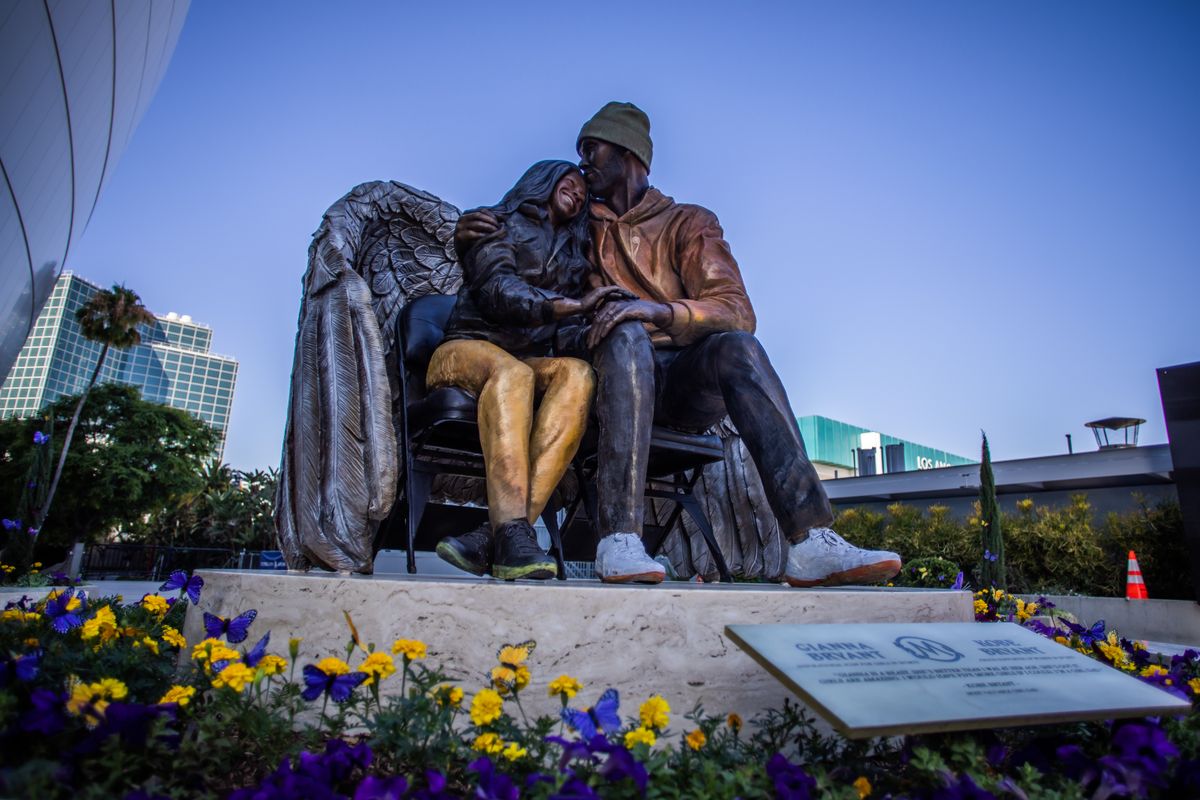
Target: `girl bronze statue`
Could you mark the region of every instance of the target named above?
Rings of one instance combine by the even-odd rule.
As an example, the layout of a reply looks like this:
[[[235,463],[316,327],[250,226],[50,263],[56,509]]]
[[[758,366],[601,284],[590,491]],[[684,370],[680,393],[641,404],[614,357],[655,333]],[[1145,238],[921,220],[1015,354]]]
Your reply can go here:
[[[538,518],[576,452],[585,429],[595,384],[591,367],[583,360],[557,354],[556,344],[577,338],[584,316],[608,300],[630,298],[629,292],[611,285],[584,293],[593,267],[588,262],[587,188],[574,163],[552,160],[535,163],[491,211],[505,222],[501,229],[460,253],[464,279],[448,324],[446,339],[432,355],[426,381],[428,387],[456,386],[473,394],[478,400],[477,418],[487,477],[488,523],[468,533],[444,538],[436,547],[439,557],[475,575],[489,572],[501,579],[554,577],[557,564],[538,545],[531,523]]]

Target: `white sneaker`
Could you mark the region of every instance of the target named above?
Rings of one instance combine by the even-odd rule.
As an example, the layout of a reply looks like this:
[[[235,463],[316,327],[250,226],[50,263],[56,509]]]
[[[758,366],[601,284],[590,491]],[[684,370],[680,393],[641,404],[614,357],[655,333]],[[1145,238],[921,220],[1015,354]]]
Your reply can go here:
[[[886,551],[871,551],[853,546],[829,528],[813,528],[805,540],[792,545],[789,549],[785,578],[788,584],[798,587],[875,583],[894,576],[901,570],[901,560],[898,554]]]
[[[595,572],[602,582],[619,583],[637,582],[642,583],[658,583],[663,580],[666,569],[647,554],[639,536],[633,533],[614,533],[602,538],[598,545],[595,563]]]

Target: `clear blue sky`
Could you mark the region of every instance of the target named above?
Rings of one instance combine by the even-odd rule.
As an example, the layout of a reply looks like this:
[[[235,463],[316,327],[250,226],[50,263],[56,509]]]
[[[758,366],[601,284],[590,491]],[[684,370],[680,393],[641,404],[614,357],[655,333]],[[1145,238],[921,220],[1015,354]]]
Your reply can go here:
[[[358,182],[393,178],[430,191],[462,208],[493,203],[535,159],[573,156],[579,125],[608,99],[633,100],[649,113],[656,147],[651,182],[676,199],[705,205],[719,214],[757,310],[759,331],[799,414],[822,414],[975,457],[982,427],[998,460],[1063,452],[1066,432],[1091,449],[1086,420],[1113,415],[1146,417],[1143,442],[1166,441],[1154,368],[1200,358],[1200,4],[1156,2],[670,3],[319,3],[198,1],[193,4],[169,70],[68,266],[94,281],[128,283],[155,312],[178,311],[214,327],[215,349],[241,360],[226,459],[239,469],[278,465],[306,246],[325,209]]]

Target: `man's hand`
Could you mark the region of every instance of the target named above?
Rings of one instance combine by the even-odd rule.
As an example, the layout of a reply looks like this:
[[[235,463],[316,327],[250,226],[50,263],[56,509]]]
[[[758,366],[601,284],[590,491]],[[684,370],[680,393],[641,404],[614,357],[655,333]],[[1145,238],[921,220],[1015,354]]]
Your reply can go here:
[[[595,348],[611,331],[617,325],[626,321],[637,321],[649,323],[661,328],[669,326],[673,319],[673,311],[670,305],[644,300],[609,302],[595,314],[587,334],[586,342],[589,349]]]
[[[561,298],[554,300],[552,306],[554,313],[555,319],[562,319],[578,314],[588,314],[598,307],[608,302],[632,300],[636,299],[636,295],[621,287],[609,285],[595,288],[581,299]]]
[[[454,234],[454,241],[457,253],[461,259],[462,254],[481,239],[500,230],[502,225],[498,217],[488,209],[478,209],[463,213],[456,222]]]

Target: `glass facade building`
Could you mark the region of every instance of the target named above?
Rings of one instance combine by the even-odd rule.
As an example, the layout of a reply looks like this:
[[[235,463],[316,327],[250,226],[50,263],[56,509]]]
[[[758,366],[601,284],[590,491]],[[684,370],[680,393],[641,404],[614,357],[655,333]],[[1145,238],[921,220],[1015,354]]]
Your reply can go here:
[[[140,325],[141,344],[125,350],[110,349],[99,379],[139,387],[145,399],[188,411],[215,428],[221,436],[216,456],[222,456],[238,369],[235,359],[211,353],[212,330],[187,318],[173,313],[157,317],[154,326]],[[0,418],[31,416],[61,397],[83,392],[99,357],[102,345],[85,338],[74,315],[100,288],[68,271],[61,275],[0,390]]]
[[[931,469],[975,463],[973,460],[937,449],[822,416],[810,415],[797,419],[810,458],[822,479]]]
[[[0,375],[8,371],[91,215],[101,191],[155,93],[169,63],[189,8],[189,0],[48,0],[11,0],[0,4]]]

